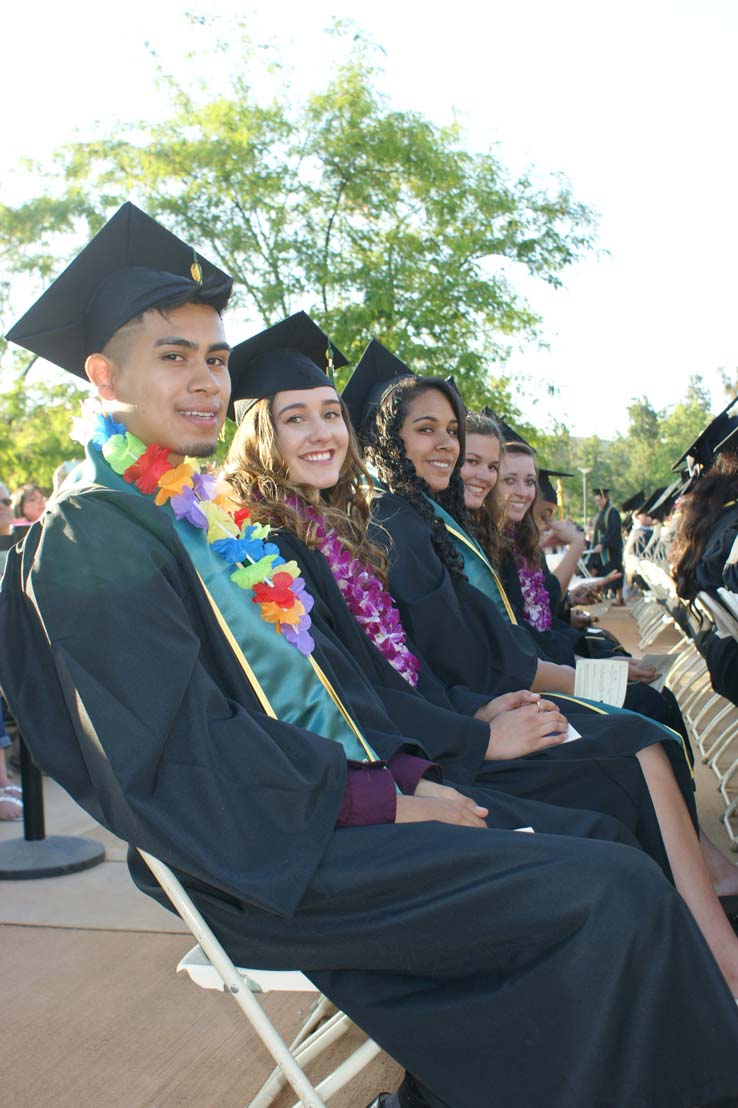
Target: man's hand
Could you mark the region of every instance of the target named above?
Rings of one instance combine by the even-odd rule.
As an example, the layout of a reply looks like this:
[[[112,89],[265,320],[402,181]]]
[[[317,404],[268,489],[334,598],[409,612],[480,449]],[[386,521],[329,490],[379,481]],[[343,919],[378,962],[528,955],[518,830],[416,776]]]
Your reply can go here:
[[[552,520],[549,525],[549,533],[555,537],[557,544],[568,546],[575,542],[581,544],[583,550],[586,545],[586,540],[583,532],[577,526],[572,519],[567,518],[562,520]]]
[[[456,825],[487,828],[485,818],[489,813],[487,808],[477,805],[474,800],[461,794],[454,788],[430,781],[423,779],[418,783],[414,797],[398,796],[395,823],[436,821]]]
[[[632,682],[637,682],[651,684],[660,674],[656,669],[650,666],[644,666],[641,660],[632,658],[628,660],[628,680]]]
[[[591,626],[593,622],[593,617],[588,613],[578,610],[572,610],[570,614],[570,623],[572,627],[578,630],[583,630]]]
[[[622,574],[618,571],[612,571],[605,576],[581,583],[569,592],[569,599],[572,605],[592,603],[597,600],[600,596],[601,589],[621,578]]]
[[[510,711],[527,704],[540,702],[540,694],[525,690],[506,693],[493,699],[480,707],[475,714],[474,718],[490,723],[503,712]]]
[[[490,724],[490,740],[484,760],[510,760],[560,744],[566,738],[568,731],[568,722],[552,702],[541,700],[535,705],[528,705],[500,715]]]

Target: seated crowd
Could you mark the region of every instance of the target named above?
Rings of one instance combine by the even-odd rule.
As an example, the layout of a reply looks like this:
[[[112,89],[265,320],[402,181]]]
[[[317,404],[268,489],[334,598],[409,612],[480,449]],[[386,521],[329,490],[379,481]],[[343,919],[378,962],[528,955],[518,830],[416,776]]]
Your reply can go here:
[[[0,684],[35,760],[99,821],[132,844],[128,862],[136,885],[165,903],[135,848],[147,850],[171,865],[235,961],[270,968],[298,968],[406,1068],[401,1088],[376,1099],[385,1108],[595,1108],[715,1108],[738,1104],[738,939],[716,894],[738,892],[738,873],[700,831],[686,732],[674,699],[649,687],[654,674],[631,658],[626,708],[616,711],[574,696],[575,658],[626,653],[616,639],[592,633],[567,591],[584,544],[571,522],[552,520],[552,488],[527,444],[511,442],[491,416],[469,412],[452,381],[419,375],[372,339],[340,396],[332,372],[347,360],[303,312],[232,345],[222,325],[232,281],[172,235],[127,203],[12,330],[8,338],[90,380],[99,400],[85,435],[86,457],[8,559],[0,597],[0,625],[20,648],[0,657]],[[619,580],[612,511],[603,489],[594,544],[606,583]],[[227,412],[238,424],[222,473],[210,463]],[[549,535],[568,549],[551,573],[540,542]]]

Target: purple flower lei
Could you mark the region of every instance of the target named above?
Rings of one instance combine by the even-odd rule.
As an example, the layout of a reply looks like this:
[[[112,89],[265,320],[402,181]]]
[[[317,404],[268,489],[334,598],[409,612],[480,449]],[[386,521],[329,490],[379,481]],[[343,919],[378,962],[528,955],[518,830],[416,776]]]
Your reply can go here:
[[[514,558],[520,582],[524,603],[525,621],[534,628],[540,631],[546,631],[551,630],[552,620],[549,595],[544,582],[544,576],[540,567],[536,567],[527,559],[516,553]]]
[[[318,547],[328,563],[348,608],[365,633],[392,666],[413,687],[417,687],[420,662],[408,649],[404,630],[392,597],[383,587],[376,575],[363,563],[355,558],[333,530],[326,532],[321,514],[311,507],[291,501],[293,507],[314,523]]]

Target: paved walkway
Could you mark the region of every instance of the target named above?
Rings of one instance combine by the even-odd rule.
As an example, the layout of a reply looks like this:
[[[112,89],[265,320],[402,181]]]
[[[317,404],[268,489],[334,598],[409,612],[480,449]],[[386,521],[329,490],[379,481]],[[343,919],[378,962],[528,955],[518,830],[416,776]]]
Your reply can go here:
[[[84,873],[40,881],[0,882],[0,978],[3,1001],[4,1048],[0,1054],[0,1102],[13,1108],[243,1108],[271,1069],[266,1052],[251,1033],[236,1006],[219,994],[200,990],[174,972],[178,960],[193,943],[178,919],[136,891],[128,877],[124,845],[95,824],[54,782],[44,779],[47,834],[87,835],[105,843],[106,862]],[[331,1102],[331,1108],[363,1108],[380,1089],[395,1088],[401,1071],[383,1055]],[[727,853],[727,839],[717,819],[720,811],[712,775],[700,767],[697,778],[701,812],[708,833]],[[296,1027],[308,1001],[305,994],[268,995],[264,1006],[286,1037]],[[602,622],[637,654],[634,622],[626,609],[612,609]],[[0,823],[0,841],[18,836],[23,825]],[[670,640],[665,634],[650,650],[667,649]],[[278,1103],[280,1108],[293,1104],[293,1097],[285,1092]]]

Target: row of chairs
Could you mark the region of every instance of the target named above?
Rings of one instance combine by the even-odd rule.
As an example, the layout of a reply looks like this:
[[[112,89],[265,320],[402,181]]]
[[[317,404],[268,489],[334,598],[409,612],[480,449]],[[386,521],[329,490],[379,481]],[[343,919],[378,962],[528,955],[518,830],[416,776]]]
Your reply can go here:
[[[678,633],[678,640],[668,653],[678,655],[669,672],[666,683],[677,699],[692,740],[703,761],[714,773],[724,807],[721,818],[732,850],[738,852],[738,707],[714,691],[707,665],[697,645],[698,636],[709,629],[720,638],[738,639],[738,597],[721,588],[715,596],[702,591],[690,607],[678,595],[664,559],[639,558],[635,567],[637,576],[646,587],[632,611],[638,625],[641,650],[650,646],[666,627],[671,627]]]

